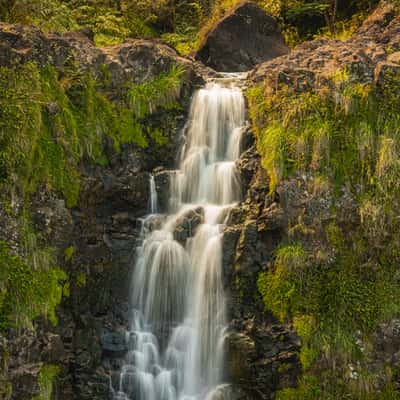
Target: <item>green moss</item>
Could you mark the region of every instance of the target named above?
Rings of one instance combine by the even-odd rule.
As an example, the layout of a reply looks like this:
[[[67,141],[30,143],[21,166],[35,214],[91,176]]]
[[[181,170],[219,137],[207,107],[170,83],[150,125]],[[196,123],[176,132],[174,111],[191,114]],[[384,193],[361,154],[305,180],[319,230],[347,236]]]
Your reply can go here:
[[[321,389],[317,378],[308,377],[304,379],[299,383],[299,387],[294,389],[290,388],[291,389],[285,389],[278,392],[276,396],[276,400],[322,400],[321,394]],[[329,398],[323,398],[327,400]]]
[[[248,94],[250,107],[250,114],[257,137],[258,148],[262,156],[262,162],[271,177],[271,190],[282,179],[293,173],[306,170],[329,177],[338,186],[346,182],[354,186],[360,185],[366,190],[373,190],[381,172],[386,166],[378,161],[381,158],[386,161],[393,153],[388,153],[389,139],[397,141],[397,128],[400,118],[396,112],[400,104],[399,94],[400,81],[395,77],[383,87],[354,83],[350,72],[342,71],[331,78],[336,86],[335,90],[316,93],[309,91],[299,93],[284,86],[276,91],[271,91],[262,84],[249,90]],[[381,142],[381,157],[376,151]]]
[[[49,319],[55,325],[57,321],[55,310],[62,297],[62,284],[66,279],[66,275],[63,271],[56,267],[36,269],[28,265],[18,256],[13,254],[6,243],[0,241],[0,269],[1,273],[0,278],[0,322],[2,328],[13,326],[18,328],[27,327],[31,327],[32,321],[36,318],[42,315]]]
[[[144,147],[150,139],[159,146],[166,144],[167,139],[159,129],[151,128],[145,119],[158,109],[171,110],[179,107],[177,100],[180,92],[183,70],[178,67],[173,67],[167,72],[146,83],[132,86],[128,93],[129,102],[112,102],[106,97],[103,86],[106,79],[102,82],[95,80],[91,73],[81,73],[76,67],[62,75],[49,66],[39,70],[34,64],[28,64],[16,69],[0,68],[0,186],[10,188],[15,187],[28,197],[37,190],[39,185],[44,185],[61,193],[65,198],[68,206],[74,206],[78,201],[80,181],[79,163],[85,158],[103,166],[108,163],[104,149],[106,140],[112,143],[116,152],[122,143],[132,143]]]
[[[304,249],[299,244],[282,246],[277,252],[274,270],[259,274],[257,285],[267,309],[271,310],[280,320],[284,321],[294,314],[296,309],[300,304],[300,300],[298,297],[300,293],[300,281],[299,277],[306,261]]]
[[[352,241],[348,243],[344,234],[336,224],[329,224],[326,229],[326,238],[336,255],[328,265],[325,261],[319,263],[310,250],[306,252],[299,243],[282,246],[277,251],[274,264],[270,271],[261,273],[258,280],[258,287],[266,308],[282,321],[292,320],[294,327],[302,340],[300,359],[305,375],[298,388],[283,391],[278,398],[287,399],[332,399],[343,398],[366,399],[367,388],[371,386],[376,376],[362,375],[364,386],[354,386],[348,375],[349,364],[357,365],[365,361],[365,354],[361,351],[354,332],[362,334],[365,342],[381,321],[399,314],[399,282],[394,278],[392,266],[383,264],[368,268],[362,264],[365,253],[365,245],[362,238],[352,237]],[[314,389],[312,377],[319,377],[318,390]],[[361,376],[363,369],[357,372]]]
[[[178,98],[179,98],[182,80],[185,70],[181,67],[173,65],[168,72],[162,73],[155,78],[147,82],[137,85],[132,86],[128,92],[128,100],[135,114],[136,118],[140,119],[144,118],[153,113],[160,107],[167,110],[179,107]]]
[[[69,246],[69,247],[65,249],[64,254],[64,258],[66,262],[70,261],[75,253],[75,247],[73,246]]]
[[[54,381],[59,373],[60,371],[59,366],[50,364],[43,366],[40,372],[38,384],[39,384],[39,395],[35,396],[33,400],[51,400],[53,391]]]
[[[300,315],[302,316],[295,317],[293,321],[293,325],[297,333],[302,339],[302,346],[300,356],[300,360],[304,371],[310,369],[319,356],[321,350],[314,344],[313,340],[317,332],[317,324],[313,316],[305,315]]]
[[[83,273],[79,273],[76,279],[77,285],[80,287],[84,287],[86,286],[87,278],[86,274],[82,272]]]

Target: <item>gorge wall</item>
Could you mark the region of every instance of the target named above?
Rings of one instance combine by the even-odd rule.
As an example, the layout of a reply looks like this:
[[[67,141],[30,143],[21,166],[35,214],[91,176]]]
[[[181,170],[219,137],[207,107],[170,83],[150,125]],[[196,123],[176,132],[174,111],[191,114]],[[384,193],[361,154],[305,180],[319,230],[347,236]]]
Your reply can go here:
[[[0,63],[2,80],[11,71],[20,71],[17,79],[34,85],[34,77],[51,65],[56,75],[57,93],[40,99],[40,113],[43,119],[64,120],[68,110],[66,101],[79,104],[87,99],[87,87],[103,101],[95,103],[94,115],[111,114],[112,105],[130,111],[128,122],[140,128],[117,143],[109,127],[114,121],[86,120],[97,137],[85,139],[88,145],[76,162],[70,151],[66,133],[59,122],[52,125],[52,140],[64,150],[60,161],[73,164],[79,176],[79,196],[72,202],[52,179],[57,170],[37,182],[33,190],[27,191],[25,181],[36,180],[35,172],[2,180],[7,186],[0,196],[0,241],[22,259],[28,259],[26,225],[33,230],[37,249],[52,248],[53,261],[66,274],[62,281],[63,298],[57,310],[57,325],[43,318],[36,318],[32,328],[24,324],[3,330],[0,337],[0,398],[20,400],[45,397],[49,389],[55,399],[109,399],[112,375],[120,370],[126,350],[125,338],[131,270],[140,229],[140,218],[148,212],[150,174],[154,174],[160,204],[165,206],[169,182],[164,169],[174,167],[191,97],[195,89],[218,74],[200,63],[180,56],[171,48],[155,40],[137,40],[106,49],[94,48],[90,32],[82,31],[65,35],[45,34],[34,28],[0,24]],[[387,82],[395,89],[400,72],[400,20],[393,7],[383,5],[348,42],[320,39],[301,45],[289,54],[261,64],[251,71],[246,84],[251,125],[243,136],[241,157],[237,164],[241,174],[244,200],[230,214],[224,236],[224,283],[229,296],[230,334],[228,340],[228,380],[234,383],[238,399],[272,399],[279,389],[283,399],[310,398],[289,389],[305,385],[302,377],[318,376],[319,370],[330,370],[330,362],[336,362],[346,384],[362,386],[361,371],[367,370],[374,376],[371,391],[378,394],[389,384],[398,389],[399,322],[392,311],[384,321],[377,317],[383,310],[374,311],[367,339],[360,324],[351,328],[354,336],[367,354],[356,364],[349,359],[331,360],[325,353],[316,364],[308,363],[306,350],[312,350],[309,338],[298,322],[321,319],[322,312],[303,305],[300,311],[291,305],[299,299],[289,297],[298,289],[289,290],[271,300],[265,292],[260,274],[270,279],[279,267],[277,253],[284,246],[301,247],[290,268],[297,269],[299,264],[318,269],[320,265],[334,266],[339,253],[358,236],[356,230],[368,220],[378,224],[383,215],[365,217],[360,211],[359,192],[363,183],[325,183],[308,163],[290,168],[296,156],[278,157],[264,134],[267,127],[276,123],[281,116],[273,113],[285,110],[279,98],[288,100],[309,94],[320,96],[327,92],[337,94],[335,107],[347,107],[347,113],[361,102],[359,92],[349,103],[339,96],[347,83],[366,84],[382,93]],[[362,264],[374,272],[382,259],[398,260],[395,251],[390,255],[377,252],[396,236],[397,225],[383,235],[376,247]],[[309,142],[295,141],[282,147],[298,150],[299,158],[318,160],[306,153]],[[377,227],[372,225],[361,234],[377,237]],[[41,75],[40,91],[53,84]],[[296,104],[296,119],[309,115]],[[175,80],[170,76],[175,67],[182,67]],[[139,101],[135,87],[148,97]],[[132,109],[140,116],[139,120],[132,120]],[[150,110],[144,110],[149,99],[153,102]],[[165,93],[161,100],[154,91]],[[191,223],[184,220],[183,229]]]

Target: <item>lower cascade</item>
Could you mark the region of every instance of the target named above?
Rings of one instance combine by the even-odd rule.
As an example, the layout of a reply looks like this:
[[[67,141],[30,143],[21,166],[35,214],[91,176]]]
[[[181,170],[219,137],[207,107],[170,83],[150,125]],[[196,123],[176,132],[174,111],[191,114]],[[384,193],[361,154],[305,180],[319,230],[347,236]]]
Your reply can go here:
[[[133,276],[130,325],[126,340],[129,349],[118,382],[113,384],[114,400],[149,400],[224,399],[228,397],[229,385],[224,384],[224,340],[227,328],[226,303],[223,283],[222,260],[222,248],[223,228],[230,208],[240,200],[241,194],[240,181],[235,162],[240,154],[241,135],[245,126],[245,104],[242,91],[227,79],[209,83],[194,96],[186,129],[185,144],[182,148],[179,169],[170,173],[170,202],[168,215],[158,215],[157,195],[153,176],[150,182],[151,193],[150,206],[151,214],[143,219],[141,244],[137,249],[137,260]],[[176,232],[184,221],[189,221],[189,234],[182,238],[177,237]]]

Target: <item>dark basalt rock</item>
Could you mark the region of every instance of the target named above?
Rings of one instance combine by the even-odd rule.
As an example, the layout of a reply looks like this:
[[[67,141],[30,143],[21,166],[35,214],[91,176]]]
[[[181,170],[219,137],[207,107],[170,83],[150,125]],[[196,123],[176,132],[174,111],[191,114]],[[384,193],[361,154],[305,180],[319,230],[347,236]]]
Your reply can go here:
[[[30,400],[35,397],[39,395],[40,391],[38,380],[42,366],[42,364],[28,364],[20,367],[16,369],[11,372],[11,381],[13,390],[12,393],[13,399],[24,400]]]
[[[120,357],[124,355],[128,349],[124,332],[105,332],[101,337],[101,342],[103,350],[107,355],[107,356]]]
[[[187,239],[194,236],[197,228],[204,220],[204,212],[203,208],[199,207],[199,208],[189,210],[177,219],[173,235],[174,233],[174,239],[184,245]]]
[[[170,198],[169,200],[170,192],[170,181],[171,173],[168,171],[162,169],[154,172],[154,176],[156,189],[157,193],[159,210],[161,212],[167,212],[169,205]]]
[[[250,2],[245,2],[237,7],[219,22],[215,26],[207,36],[202,46],[196,55],[197,59],[218,71],[228,72],[247,71],[251,69],[256,65],[262,62],[287,54],[289,50],[285,43],[284,39],[277,22],[274,18],[266,14],[263,9],[254,3]]]

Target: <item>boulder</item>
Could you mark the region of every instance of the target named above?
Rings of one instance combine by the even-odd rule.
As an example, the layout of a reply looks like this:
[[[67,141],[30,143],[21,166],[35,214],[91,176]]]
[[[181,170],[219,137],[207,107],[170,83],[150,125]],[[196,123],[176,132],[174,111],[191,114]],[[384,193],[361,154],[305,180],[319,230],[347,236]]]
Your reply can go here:
[[[241,4],[234,9],[226,16],[216,24],[206,37],[201,47],[196,55],[196,59],[213,68],[218,71],[227,72],[238,72],[251,70],[254,66],[258,64],[286,54],[289,52],[278,24],[274,18],[266,14],[262,8],[256,4],[251,2],[246,2]]]
[[[194,209],[190,209],[179,216],[175,222],[175,226],[173,232],[175,240],[184,245],[187,239],[194,236],[198,226],[203,223],[204,219],[204,212],[203,208],[199,207]]]

